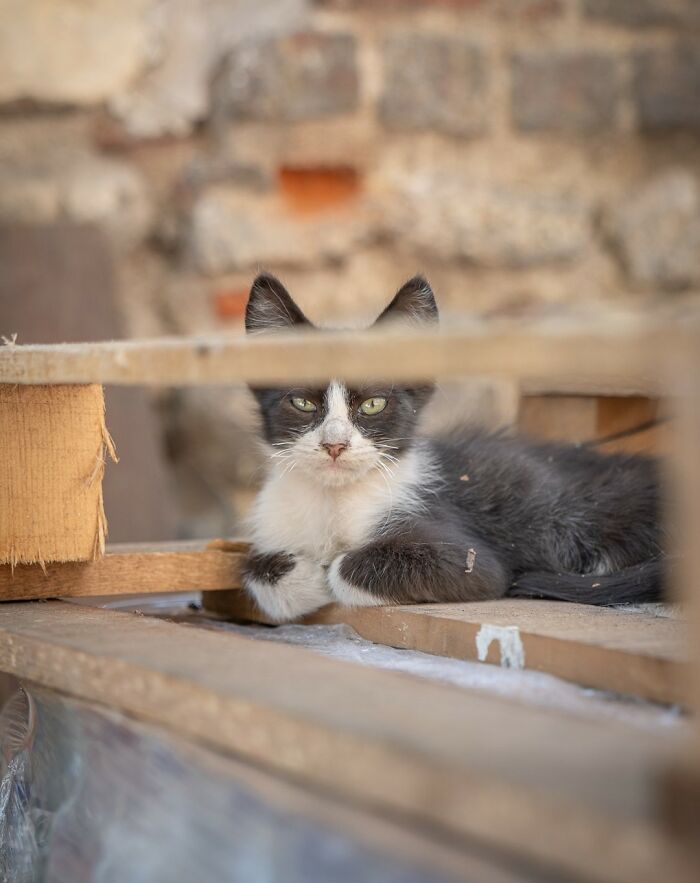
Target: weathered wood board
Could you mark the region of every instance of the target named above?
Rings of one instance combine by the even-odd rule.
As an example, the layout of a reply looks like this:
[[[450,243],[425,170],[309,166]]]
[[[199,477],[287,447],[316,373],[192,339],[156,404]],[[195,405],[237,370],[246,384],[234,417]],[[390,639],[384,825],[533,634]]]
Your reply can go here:
[[[612,721],[580,720],[392,673],[327,659],[308,651],[112,611],[51,602],[0,605],[0,671],[164,725],[189,738],[385,814],[428,827],[441,836],[465,839],[542,865],[544,877],[582,876],[593,881],[683,881],[692,879],[663,830],[658,827],[655,783],[659,770],[676,746],[677,731],[645,732]]]
[[[665,703],[684,702],[686,665],[685,626],[681,620],[646,614],[544,601],[510,599],[494,602],[353,608],[332,605],[303,620],[308,623],[344,623],[375,643],[456,658],[479,660],[498,665],[509,665],[547,672],[583,685],[640,696]],[[265,621],[246,594],[240,590],[240,571],[248,547],[245,542],[219,540],[208,543],[114,545],[101,560],[40,566],[0,566],[0,601],[25,600],[54,597],[74,598],[203,591],[205,608],[218,614],[242,620]]]
[[[350,381],[373,379],[419,381],[435,377],[456,378],[469,375],[521,380],[529,391],[598,393],[613,388],[618,395],[654,395],[666,388],[668,361],[695,345],[698,339],[691,327],[674,322],[640,323],[639,318],[620,321],[587,321],[564,324],[467,323],[437,330],[410,330],[282,334],[241,337],[166,338],[98,343],[0,347],[0,381],[8,383],[91,383],[134,385],[160,385],[227,384],[243,381],[274,384],[287,382],[292,374],[296,382],[317,382],[340,376]]]
[[[80,597],[228,589],[240,585],[240,567],[248,544],[225,543],[220,546],[215,541],[209,545],[195,542],[190,543],[119,545],[109,546],[103,559],[87,562],[73,562],[46,565],[0,566],[0,601],[64,597]]]
[[[524,395],[521,401],[518,423],[520,430],[536,438],[590,445],[599,451],[667,455],[671,453],[672,423],[665,421],[661,403],[658,399],[636,396],[610,395]]]
[[[503,601],[362,608],[349,608],[332,605],[304,619],[305,623],[348,624],[363,638],[381,644],[454,658],[482,661],[498,665],[546,672],[585,686],[638,696],[664,703],[682,703],[686,698],[687,661],[689,654],[685,623],[680,620],[641,613],[548,601],[509,599]],[[260,615],[244,592],[213,592],[204,596],[206,609],[235,619],[261,621]]]

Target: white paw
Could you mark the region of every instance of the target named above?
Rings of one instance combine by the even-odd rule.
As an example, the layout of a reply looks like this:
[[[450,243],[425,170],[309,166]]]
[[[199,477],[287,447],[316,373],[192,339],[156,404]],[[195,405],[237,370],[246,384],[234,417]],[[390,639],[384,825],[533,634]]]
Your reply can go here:
[[[340,575],[340,566],[345,555],[340,555],[334,559],[328,570],[328,581],[332,598],[345,606],[355,607],[362,606],[381,606],[387,602],[373,594],[350,584]]]
[[[325,571],[321,565],[305,559],[297,559],[294,568],[274,583],[247,578],[245,584],[247,590],[251,593],[260,609],[274,622],[288,622],[299,618],[332,602]]]

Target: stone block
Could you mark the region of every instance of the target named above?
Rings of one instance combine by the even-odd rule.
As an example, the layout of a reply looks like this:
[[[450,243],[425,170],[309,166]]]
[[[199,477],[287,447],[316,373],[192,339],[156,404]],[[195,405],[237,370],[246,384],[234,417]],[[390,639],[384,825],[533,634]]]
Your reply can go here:
[[[138,138],[159,136],[165,134],[181,135],[191,132],[196,123],[206,118],[209,111],[211,81],[227,53],[251,40],[269,39],[303,26],[308,12],[306,0],[276,0],[262,4],[258,0],[152,0],[153,42],[152,61],[147,70],[111,99],[109,105],[111,111],[124,127],[127,135]]]
[[[604,21],[619,25],[642,28],[660,26],[692,26],[700,23],[700,4],[695,0],[584,0],[584,14],[591,19]]]
[[[658,175],[638,190],[632,193],[608,213],[606,224],[610,236],[629,276],[633,283],[654,289],[681,290],[700,284],[700,182],[691,172],[682,168],[673,168]]]
[[[512,60],[512,115],[517,128],[527,132],[552,131],[579,133],[601,132],[614,127],[621,94],[617,61],[614,56],[595,52],[557,53],[539,53],[529,52],[516,54]]]
[[[393,204],[389,216],[392,235],[409,249],[441,260],[465,260],[476,266],[496,268],[520,268],[550,264],[568,264],[583,256],[591,241],[590,209],[579,197],[526,191],[481,184],[458,176],[446,175],[421,179],[420,185],[404,192],[402,199]]]
[[[37,163],[4,165],[0,174],[0,221],[33,224],[44,224],[64,220],[76,223],[98,224],[109,235],[113,244],[120,248],[129,248],[145,236],[151,225],[153,212],[144,182],[132,167],[120,161],[79,153],[70,153],[47,157]]]
[[[351,34],[304,32],[280,39],[247,43],[230,53],[215,86],[215,103],[218,110],[235,119],[283,122],[296,122],[346,114],[356,109],[359,95],[359,76],[355,38]]]
[[[700,130],[700,42],[682,42],[670,48],[647,49],[639,51],[635,57],[634,92],[641,129],[649,131],[658,131],[680,129]]]
[[[46,103],[89,105],[103,101],[123,89],[147,67],[151,58],[153,34],[150,14],[154,0],[92,0],[88,3],[77,3],[70,0],[5,0],[0,6],[0,103],[25,99]]]
[[[350,207],[310,214],[297,211],[279,194],[255,195],[220,186],[203,194],[194,207],[189,234],[188,251],[198,270],[209,275],[221,274],[240,269],[264,266],[273,270],[277,267],[300,267],[323,264],[341,259],[353,250],[371,239],[376,229],[372,209],[362,201],[354,202]]]
[[[489,83],[488,66],[482,50],[469,41],[460,37],[419,34],[402,34],[389,37],[383,45],[384,87],[380,105],[380,117],[386,127],[396,131],[433,130],[456,136],[476,136],[486,132]]]

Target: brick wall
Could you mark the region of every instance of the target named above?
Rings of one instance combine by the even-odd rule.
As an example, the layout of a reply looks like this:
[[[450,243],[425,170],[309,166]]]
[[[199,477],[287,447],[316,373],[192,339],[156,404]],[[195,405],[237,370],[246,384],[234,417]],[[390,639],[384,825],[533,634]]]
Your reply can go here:
[[[700,4],[695,0],[282,0],[259,5],[249,0],[98,0],[87,13],[68,0],[50,4],[29,0],[0,28],[0,219],[21,223],[88,222],[105,228],[121,260],[123,301],[134,331],[195,329],[238,321],[251,273],[261,264],[286,275],[313,316],[370,316],[404,276],[421,269],[431,275],[445,308],[487,311],[544,300],[631,298],[700,291]],[[27,64],[25,45],[36,45],[36,64]]]
[[[262,265],[283,275],[312,318],[370,319],[406,276],[421,270],[431,277],[444,310],[504,311],[544,302],[614,299],[621,301],[700,296],[700,2],[696,0],[205,0],[96,0],[87,7],[68,0],[23,0],[0,18],[0,222],[7,224],[76,224],[100,227],[114,250],[122,308],[133,334],[239,327],[251,275]]]

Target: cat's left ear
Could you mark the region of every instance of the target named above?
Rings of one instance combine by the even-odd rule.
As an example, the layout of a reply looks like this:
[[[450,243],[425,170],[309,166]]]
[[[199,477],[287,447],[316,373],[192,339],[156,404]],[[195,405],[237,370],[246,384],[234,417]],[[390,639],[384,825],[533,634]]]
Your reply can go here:
[[[260,333],[270,331],[285,330],[300,326],[313,327],[312,323],[308,320],[279,279],[268,273],[261,273],[255,279],[252,285],[245,314],[245,327],[247,333]]]
[[[391,302],[378,318],[375,325],[387,321],[401,321],[415,325],[432,325],[437,324],[439,317],[438,309],[432,289],[427,280],[421,276],[415,276],[403,285]]]

